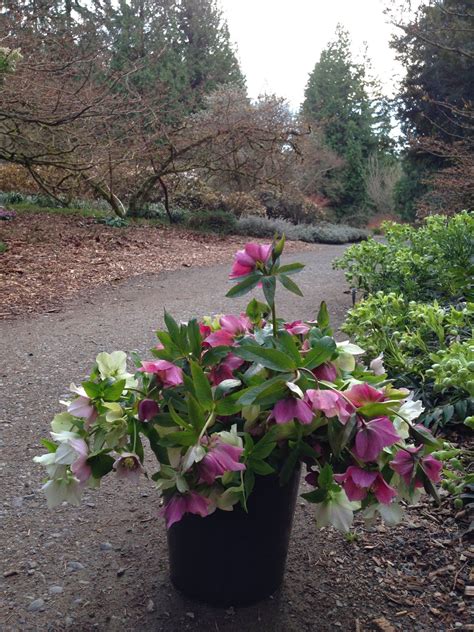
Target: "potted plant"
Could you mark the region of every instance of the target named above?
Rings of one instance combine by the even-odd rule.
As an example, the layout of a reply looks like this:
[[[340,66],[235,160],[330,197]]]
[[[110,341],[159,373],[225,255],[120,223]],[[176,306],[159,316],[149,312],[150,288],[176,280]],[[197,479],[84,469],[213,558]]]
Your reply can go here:
[[[314,320],[288,323],[279,318],[274,304],[277,283],[298,296],[302,293],[291,277],[304,267],[299,263],[280,264],[285,238],[268,245],[250,244],[237,253],[230,277],[235,283],[227,295],[235,298],[261,286],[266,302],[251,299],[244,314],[195,319],[179,324],[165,312],[166,330],[157,332],[158,343],[146,362],[134,355],[135,373],[128,372],[125,352],[99,353],[90,377],[79,386],[71,385],[72,399],[52,421],[51,440],[42,441],[48,452],[34,460],[45,466],[48,476],[43,488],[50,508],[66,500],[77,505],[86,486],[95,486],[108,474],[137,482],[145,475],[154,480],[163,500],[162,512],[167,523],[172,581],[182,592],[208,602],[225,605],[250,603],[271,594],[282,580],[301,468],[311,489],[301,496],[314,505],[317,524],[349,531],[355,512],[360,511],[368,521],[378,514],[388,523],[397,523],[402,517],[401,501],[409,501],[424,489],[436,497],[434,485],[440,478],[441,463],[431,454],[439,445],[427,430],[412,423],[422,410],[406,390],[394,389],[387,380],[380,358],[366,368],[357,358],[364,350],[347,342],[335,342],[324,302]],[[155,466],[145,465],[154,454]]]

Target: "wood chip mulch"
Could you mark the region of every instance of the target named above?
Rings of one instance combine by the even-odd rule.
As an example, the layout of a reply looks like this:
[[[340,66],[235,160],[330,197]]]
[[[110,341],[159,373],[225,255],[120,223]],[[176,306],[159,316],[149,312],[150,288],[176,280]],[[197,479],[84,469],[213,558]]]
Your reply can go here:
[[[134,276],[194,266],[203,266],[232,261],[233,254],[247,241],[244,237],[198,234],[180,228],[145,225],[135,225],[123,228],[107,227],[90,218],[43,213],[21,213],[13,220],[0,222],[0,239],[8,248],[0,257],[0,293],[2,300],[0,311],[0,319],[8,319],[37,312],[58,311],[63,301],[91,288],[110,283],[115,283]],[[289,242],[286,251],[309,249],[311,245],[298,242]]]

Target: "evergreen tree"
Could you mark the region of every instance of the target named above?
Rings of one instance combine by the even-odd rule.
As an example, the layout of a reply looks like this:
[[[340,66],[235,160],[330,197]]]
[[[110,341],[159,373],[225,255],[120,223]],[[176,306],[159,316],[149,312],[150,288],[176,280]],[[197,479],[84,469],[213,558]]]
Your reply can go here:
[[[364,207],[367,202],[365,187],[365,170],[369,155],[389,144],[387,130],[389,119],[383,109],[376,110],[373,99],[369,93],[371,86],[364,65],[355,63],[351,55],[349,35],[339,24],[335,38],[322,53],[309,78],[306,88],[302,110],[307,119],[323,126],[325,144],[344,160],[345,166],[334,176],[340,180],[339,187],[340,193],[337,202],[341,213],[353,212]]]

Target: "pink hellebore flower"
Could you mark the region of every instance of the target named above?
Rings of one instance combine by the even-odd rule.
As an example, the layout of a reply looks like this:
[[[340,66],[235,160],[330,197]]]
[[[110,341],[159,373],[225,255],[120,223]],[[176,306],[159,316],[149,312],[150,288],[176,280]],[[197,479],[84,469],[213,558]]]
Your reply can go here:
[[[154,418],[158,414],[160,409],[158,404],[155,400],[149,399],[144,399],[139,402],[138,407],[138,416],[139,420],[143,422],[147,422]]]
[[[440,473],[442,469],[442,463],[430,455],[419,457],[418,453],[423,449],[423,446],[416,447],[409,447],[399,451],[391,462],[390,467],[401,476],[408,487],[415,475],[414,484],[415,487],[423,487],[423,483],[416,475],[416,470],[418,463],[426,475],[430,480],[436,483],[440,482]]]
[[[338,391],[309,389],[306,393],[305,398],[311,406],[314,411],[322,411],[327,418],[337,417],[341,423],[346,424],[352,413],[351,406]]]
[[[334,364],[330,362],[326,362],[312,370],[313,374],[317,379],[326,381],[330,382],[334,382],[337,377],[337,370]]]
[[[177,386],[183,383],[183,376],[181,368],[165,360],[159,360],[155,361],[143,361],[142,366],[138,371],[155,374],[159,380],[165,388]]]
[[[257,263],[266,263],[271,256],[272,248],[272,244],[262,245],[255,243],[247,243],[245,249],[237,252],[235,256],[235,260],[229,278],[236,279],[248,275],[254,271]]]
[[[387,484],[380,472],[374,472],[368,471],[356,466],[349,466],[344,474],[336,474],[334,477],[337,482],[342,484],[345,492],[350,501],[356,501],[364,499],[367,495],[368,491],[372,491],[378,501],[383,504],[389,504],[397,494],[396,490]]]
[[[210,377],[211,383],[215,386],[219,385],[222,381],[234,378],[234,371],[242,366],[245,361],[231,353],[229,353],[223,361],[217,366],[212,368],[210,372]]]
[[[212,442],[209,450],[199,464],[199,472],[202,480],[211,486],[218,476],[222,476],[225,472],[232,471],[242,471],[246,469],[245,464],[238,462],[243,451],[243,448],[225,443],[217,439],[216,443]]]
[[[206,517],[209,512],[209,507],[210,501],[206,498],[195,492],[189,492],[182,495],[173,495],[169,501],[165,505],[164,510],[164,514],[166,521],[166,525],[168,529],[176,522],[180,521],[184,514],[189,513],[200,515],[202,517]]]
[[[351,389],[345,391],[344,395],[358,408],[370,403],[382,401],[386,399],[384,391],[380,391],[366,383],[354,385]]]
[[[212,347],[223,346],[233,346],[234,344],[235,338],[246,334],[251,329],[251,321],[245,316],[226,315],[221,317],[219,321],[221,328],[207,336],[204,341]]]
[[[297,321],[294,321],[290,323],[284,323],[284,327],[286,331],[293,335],[303,335],[307,333],[311,328],[300,320]]]
[[[97,417],[98,414],[94,407],[90,398],[85,393],[81,387],[75,391],[81,394],[68,405],[67,410],[70,414],[76,417],[85,419],[88,424],[93,423]]]
[[[391,421],[388,417],[381,417],[368,421],[359,420],[359,429],[356,435],[355,442],[354,452],[357,457],[363,461],[367,462],[376,460],[383,448],[392,445],[401,439],[397,433]]]
[[[71,439],[70,444],[78,455],[78,457],[71,466],[71,471],[81,484],[83,484],[89,479],[92,474],[92,468],[87,464],[88,454],[88,445],[83,439],[79,438],[75,439]]]
[[[136,454],[127,452],[122,452],[114,462],[113,467],[116,471],[118,478],[126,479],[127,478],[136,484],[138,484],[140,476],[144,471],[143,467],[138,456]]]
[[[306,425],[312,422],[314,415],[309,404],[304,400],[291,397],[278,401],[275,405],[269,418],[269,420],[274,419],[277,424],[283,424],[295,419]]]

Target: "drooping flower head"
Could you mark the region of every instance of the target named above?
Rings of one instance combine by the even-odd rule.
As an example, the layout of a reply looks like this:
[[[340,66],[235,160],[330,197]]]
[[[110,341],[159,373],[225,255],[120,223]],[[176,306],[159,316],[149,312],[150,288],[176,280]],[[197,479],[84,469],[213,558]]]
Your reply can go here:
[[[215,386],[219,385],[222,381],[234,378],[234,371],[241,367],[245,362],[244,360],[233,354],[229,353],[223,361],[211,369],[209,376],[212,384]]]
[[[204,341],[206,343],[212,347],[223,346],[234,346],[236,338],[244,335],[250,331],[253,325],[246,315],[237,316],[229,314],[223,316],[218,320],[221,328],[207,336]]]
[[[335,480],[342,485],[345,492],[350,501],[356,501],[364,499],[367,495],[371,490],[379,503],[385,504],[389,504],[397,494],[394,488],[387,484],[380,472],[365,470],[357,466],[349,466],[345,473],[334,475]]]
[[[183,383],[183,378],[182,369],[172,363],[165,360],[159,360],[155,361],[142,361],[142,367],[138,370],[147,373],[155,374],[158,380],[164,388],[167,388],[177,386]]]
[[[314,418],[314,414],[309,404],[305,400],[293,397],[289,397],[278,401],[275,405],[269,417],[269,421],[273,420],[278,424],[283,424],[293,420],[294,419],[305,425],[310,424]]]
[[[147,422],[151,420],[158,414],[160,409],[158,404],[155,400],[149,399],[144,399],[139,402],[138,407],[138,416],[139,420],[143,422]]]
[[[361,384],[357,384],[353,386],[348,390],[344,392],[345,397],[353,403],[355,407],[359,408],[367,404],[377,402],[384,401],[386,398],[384,390],[378,390],[366,383]]]
[[[337,377],[337,369],[335,365],[330,362],[326,362],[312,370],[313,374],[317,379],[326,381],[330,382],[334,382]]]
[[[311,328],[301,320],[297,320],[290,323],[284,323],[284,329],[293,335],[303,335],[307,333]]]
[[[243,250],[236,252],[234,263],[229,278],[236,279],[248,275],[254,271],[258,263],[266,264],[271,255],[272,249],[272,244],[264,245],[253,243],[248,243]]]
[[[67,410],[70,414],[76,417],[85,419],[87,424],[93,423],[97,419],[98,414],[93,405],[92,401],[88,396],[86,392],[82,386],[78,387],[74,384],[70,384],[70,390],[79,396],[68,405]]]
[[[124,479],[129,479],[134,483],[138,484],[140,476],[144,471],[143,467],[138,456],[136,454],[128,452],[123,452],[118,456],[113,465],[118,477]]]
[[[245,464],[238,462],[241,456],[243,451],[242,447],[223,442],[218,435],[210,438],[209,448],[205,455],[199,463],[199,470],[200,478],[209,485],[213,484],[217,477],[221,476],[227,472],[244,471],[246,468]]]
[[[306,391],[305,399],[309,404],[313,411],[322,411],[327,418],[337,417],[341,423],[346,424],[350,417],[353,411],[352,407],[344,398],[340,392],[329,390],[310,389]]]
[[[399,474],[408,487],[413,482],[415,488],[423,487],[423,482],[418,467],[424,472],[428,479],[437,484],[440,480],[440,476],[443,464],[431,455],[421,456],[419,452],[423,449],[423,445],[418,447],[408,447],[398,452],[395,457],[390,463],[390,467]]]
[[[165,505],[164,510],[164,514],[168,530],[173,524],[181,520],[184,514],[189,513],[196,514],[202,517],[206,517],[208,515],[210,502],[207,498],[195,492],[190,492],[183,494],[176,494],[171,497]]]
[[[383,448],[392,445],[401,439],[396,431],[391,420],[387,417],[380,417],[369,421],[358,419],[358,430],[355,439],[354,453],[360,459],[365,462],[375,461],[379,456]]]

